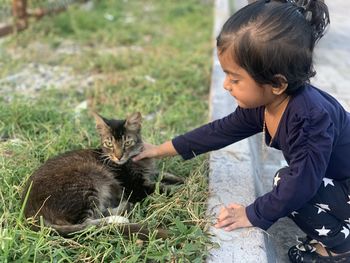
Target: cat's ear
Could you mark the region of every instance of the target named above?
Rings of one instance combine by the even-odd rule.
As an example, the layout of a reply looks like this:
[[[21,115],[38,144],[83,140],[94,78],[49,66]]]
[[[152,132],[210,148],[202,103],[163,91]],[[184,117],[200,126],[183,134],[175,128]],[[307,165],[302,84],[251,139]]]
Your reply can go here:
[[[96,126],[96,128],[100,135],[102,135],[102,136],[107,134],[110,133],[110,128],[103,117],[100,115],[94,112],[92,112],[93,117],[94,115]]]
[[[141,113],[139,112],[137,112],[127,117],[125,125],[125,128],[132,131],[140,131],[141,127],[142,119]]]

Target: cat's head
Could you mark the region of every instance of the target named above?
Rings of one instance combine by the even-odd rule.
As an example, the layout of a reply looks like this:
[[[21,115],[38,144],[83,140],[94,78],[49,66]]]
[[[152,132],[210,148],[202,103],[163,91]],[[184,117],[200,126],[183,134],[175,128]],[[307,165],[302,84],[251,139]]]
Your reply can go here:
[[[141,125],[142,119],[141,114],[138,112],[132,114],[123,120],[107,119],[95,113],[93,113],[96,123],[96,128],[101,138],[101,147],[103,151],[105,157],[115,163],[121,165],[125,163],[132,157],[136,155],[141,152],[143,145],[141,137]]]

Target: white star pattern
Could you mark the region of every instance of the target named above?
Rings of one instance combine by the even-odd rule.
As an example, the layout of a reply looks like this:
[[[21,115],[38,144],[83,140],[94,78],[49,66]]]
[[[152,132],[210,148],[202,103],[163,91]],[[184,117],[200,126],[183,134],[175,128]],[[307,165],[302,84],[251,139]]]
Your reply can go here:
[[[350,204],[350,195],[348,195],[349,201],[346,203]]]
[[[324,186],[325,187],[329,184],[333,186],[334,186],[333,179],[325,178],[323,178]]]
[[[345,222],[349,224],[350,224],[350,218],[346,220],[343,221]]]
[[[324,225],[321,229],[315,229],[315,231],[317,231],[319,236],[328,236],[328,234],[330,231],[330,229],[326,229]]]
[[[279,174],[278,172],[274,179],[274,186],[277,186],[278,182],[281,178],[280,179]]]
[[[321,214],[319,213],[324,212],[326,213],[327,212],[323,209],[315,205],[315,206],[318,210],[317,214]]]
[[[350,232],[348,228],[344,227],[343,226],[343,230],[341,232],[345,235],[345,239],[348,237],[349,233]]]
[[[290,214],[294,217],[298,214],[300,214],[298,212],[294,211]]]
[[[323,204],[314,204],[317,206],[325,210],[329,210],[330,211],[329,205]]]

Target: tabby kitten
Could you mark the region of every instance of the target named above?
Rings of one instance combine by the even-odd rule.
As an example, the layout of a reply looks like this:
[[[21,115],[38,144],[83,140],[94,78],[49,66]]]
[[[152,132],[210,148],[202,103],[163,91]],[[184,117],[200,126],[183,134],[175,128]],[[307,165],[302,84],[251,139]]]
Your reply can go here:
[[[66,236],[71,233],[82,230],[91,225],[100,225],[104,223],[122,223],[122,230],[126,235],[135,232],[148,237],[148,232],[144,227],[137,224],[128,223],[128,219],[120,216],[126,212],[133,204],[142,200],[148,195],[154,192],[157,173],[153,159],[144,159],[134,163],[131,158],[139,153],[143,146],[141,135],[141,113],[135,113],[124,120],[105,119],[98,114],[94,114],[97,130],[101,138],[101,147],[96,149],[86,149],[70,151],[48,160],[37,170],[33,173],[27,182],[22,201],[26,201],[24,213],[27,218],[31,218],[34,229],[38,229],[39,217],[43,218],[44,225],[54,228],[59,234]],[[160,191],[167,191],[171,185],[183,183],[183,179],[169,174],[164,174],[164,182],[160,184]],[[159,229],[158,237],[166,238],[166,231]]]

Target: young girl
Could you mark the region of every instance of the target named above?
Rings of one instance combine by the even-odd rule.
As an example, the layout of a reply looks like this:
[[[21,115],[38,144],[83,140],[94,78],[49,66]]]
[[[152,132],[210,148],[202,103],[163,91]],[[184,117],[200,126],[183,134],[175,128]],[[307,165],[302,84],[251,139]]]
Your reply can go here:
[[[226,77],[223,86],[237,101],[238,106],[234,112],[223,118],[212,122],[157,146],[146,144],[143,152],[134,158],[134,162],[143,158],[173,156],[179,154],[186,160],[203,153],[221,148],[262,131],[268,146],[281,150],[289,166],[283,168],[276,173],[272,190],[245,207],[238,204],[231,204],[221,210],[215,226],[230,231],[237,228],[255,226],[266,230],[280,218],[288,216],[307,234],[302,243],[290,248],[288,254],[292,262],[350,262],[350,151],[350,116],[333,97],[309,84],[309,79],[315,75],[312,62],[314,46],[322,36],[329,23],[329,16],[327,7],[322,0],[286,1],[270,1],[260,0],[239,10],[225,23],[217,39],[217,45],[219,60]]]

